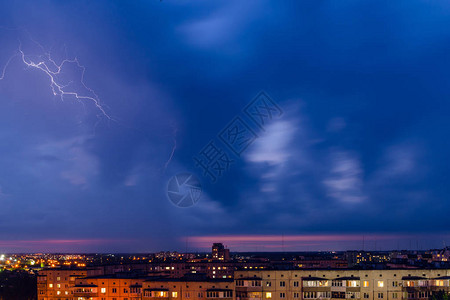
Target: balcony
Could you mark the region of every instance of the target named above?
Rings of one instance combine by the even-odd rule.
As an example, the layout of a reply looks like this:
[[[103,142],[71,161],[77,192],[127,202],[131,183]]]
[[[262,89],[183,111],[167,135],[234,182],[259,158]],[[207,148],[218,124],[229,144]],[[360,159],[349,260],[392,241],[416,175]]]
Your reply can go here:
[[[147,298],[168,298],[169,296],[169,290],[167,289],[157,289],[147,288],[149,289],[144,289],[144,297]]]
[[[240,278],[236,279],[236,287],[239,288],[244,288],[248,289],[261,290],[262,288],[262,278],[258,277],[248,277],[246,278]]]
[[[95,285],[76,285],[74,288],[73,293],[74,297],[77,297],[89,299],[95,296],[97,296],[98,292],[98,287]]]
[[[208,289],[206,295],[207,295],[207,299],[222,299],[233,298],[233,290],[229,289]]]
[[[261,300],[262,298],[262,292],[241,292],[237,291],[236,294],[236,299],[239,300]]]

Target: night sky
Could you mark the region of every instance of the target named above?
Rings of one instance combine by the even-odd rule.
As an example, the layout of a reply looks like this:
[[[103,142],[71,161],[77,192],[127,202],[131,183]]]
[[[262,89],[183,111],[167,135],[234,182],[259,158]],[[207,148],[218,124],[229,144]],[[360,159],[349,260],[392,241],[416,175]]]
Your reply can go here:
[[[214,242],[224,242],[232,251],[329,250],[363,249],[391,249],[426,249],[450,244],[449,216],[450,174],[450,109],[450,1],[403,0],[345,1],[308,0],[282,1],[250,0],[156,1],[21,0],[0,2],[0,251],[135,252],[170,250],[204,251]],[[204,189],[198,204],[185,208],[176,207],[166,196],[167,182],[174,175],[187,172],[196,175]],[[219,140],[220,132],[238,116],[258,136],[238,157]],[[233,161],[214,183],[193,160],[211,140]],[[263,90],[282,111],[259,128],[243,110]],[[78,95],[53,93],[50,76],[36,65],[43,61],[64,89]],[[59,72],[56,66],[68,59]]]

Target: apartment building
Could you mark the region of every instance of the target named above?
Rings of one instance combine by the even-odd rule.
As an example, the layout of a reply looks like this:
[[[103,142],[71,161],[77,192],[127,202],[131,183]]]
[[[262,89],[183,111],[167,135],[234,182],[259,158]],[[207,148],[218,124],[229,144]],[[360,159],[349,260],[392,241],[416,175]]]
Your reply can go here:
[[[48,300],[52,299],[59,300],[73,300],[73,288],[75,285],[76,279],[82,277],[86,277],[89,271],[85,269],[81,270],[67,269],[48,269],[40,271],[37,277],[37,292],[38,300]]]
[[[233,279],[215,279],[203,277],[203,278],[195,276],[189,276],[177,279],[175,278],[147,279],[143,284],[143,300],[234,300],[234,283]]]
[[[73,299],[76,300],[208,300],[233,300],[234,290],[234,281],[231,279],[216,280],[204,278],[182,278],[176,279],[172,278],[150,277],[145,277],[127,274],[118,274],[79,278],[73,288]]]
[[[108,275],[90,276],[81,278],[77,278],[75,284],[72,289],[73,291],[73,299],[76,300],[142,300],[142,285],[146,277],[142,275],[129,273],[118,273],[113,275]]]
[[[433,293],[440,291],[450,291],[450,270],[446,269],[433,270],[405,269],[403,270],[270,270],[236,271],[235,276],[235,282],[236,300],[271,300],[336,299],[392,300],[410,299],[427,299]]]
[[[225,246],[221,243],[214,243],[212,247],[212,259],[215,260],[219,260],[226,261],[230,260],[230,253],[229,249],[225,248]]]
[[[38,300],[196,300],[326,300],[349,299],[372,300],[428,300],[431,295],[442,291],[450,293],[450,269],[432,269],[360,270],[343,269],[339,270],[309,269],[283,270],[252,269],[235,271],[234,280],[230,278],[210,278],[203,274],[188,274],[180,278],[173,278],[158,276],[149,276],[145,273],[121,273],[102,275],[89,275],[99,271],[50,269],[42,271],[38,277]]]

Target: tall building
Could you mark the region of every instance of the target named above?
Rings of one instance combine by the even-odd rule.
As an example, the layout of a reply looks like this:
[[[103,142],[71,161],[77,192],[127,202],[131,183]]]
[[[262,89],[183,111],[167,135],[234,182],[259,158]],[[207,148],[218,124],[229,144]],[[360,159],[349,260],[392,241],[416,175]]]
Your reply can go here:
[[[230,254],[229,249],[226,249],[222,243],[214,243],[212,247],[212,256],[213,260],[219,260],[226,261],[230,260]]]

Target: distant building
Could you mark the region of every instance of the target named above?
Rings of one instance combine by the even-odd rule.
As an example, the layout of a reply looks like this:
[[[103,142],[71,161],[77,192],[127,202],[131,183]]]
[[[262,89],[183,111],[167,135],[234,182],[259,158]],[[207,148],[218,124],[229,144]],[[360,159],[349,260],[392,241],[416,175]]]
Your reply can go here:
[[[343,269],[348,268],[348,263],[346,260],[340,259],[342,260],[334,259],[319,259],[313,260],[309,259],[307,260],[303,260],[299,261],[297,265],[299,268],[308,269]]]
[[[212,247],[212,256],[213,260],[219,260],[226,261],[230,260],[230,254],[229,249],[226,249],[222,243],[214,243]]]

